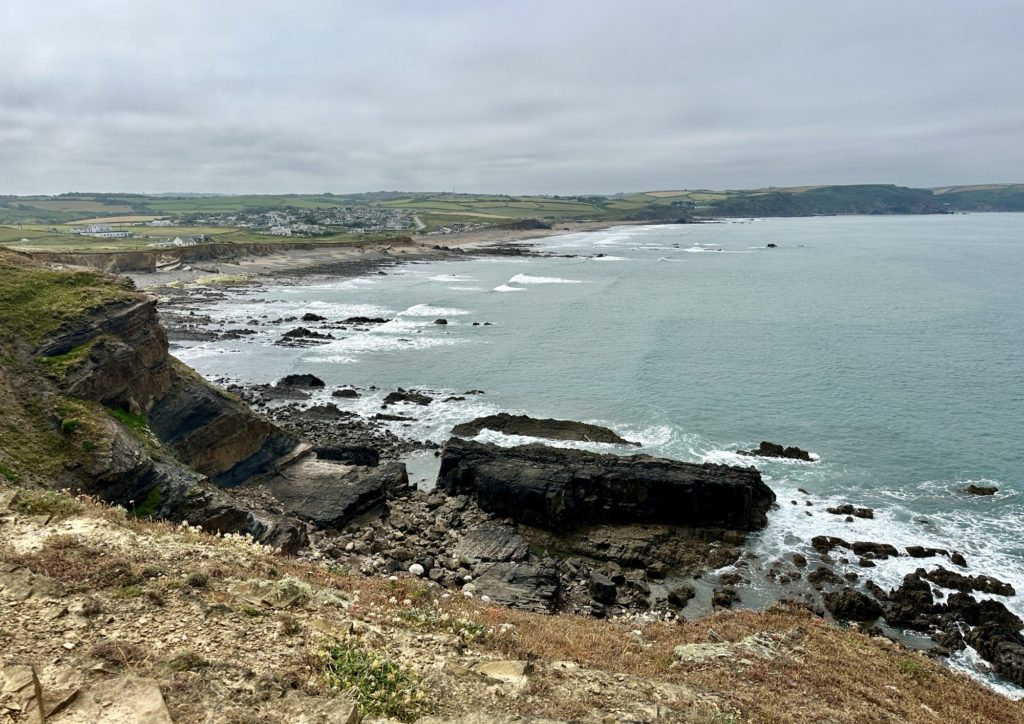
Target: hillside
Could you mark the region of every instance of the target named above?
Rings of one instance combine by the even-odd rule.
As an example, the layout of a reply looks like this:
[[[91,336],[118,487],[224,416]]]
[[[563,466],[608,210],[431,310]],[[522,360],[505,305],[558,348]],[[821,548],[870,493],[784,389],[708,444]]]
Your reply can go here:
[[[96,250],[140,250],[171,243],[177,238],[197,239],[199,243],[259,244],[304,241],[320,244],[345,243],[415,235],[426,237],[486,228],[512,228],[525,221],[532,223],[643,221],[674,222],[728,217],[854,214],[915,214],[1024,210],[1024,184],[998,184],[919,189],[888,185],[815,186],[742,190],[671,190],[603,196],[523,196],[445,193],[380,192],[353,194],[234,196],[202,195],[164,196],[76,193],[57,196],[0,197],[0,244],[21,250],[83,251]],[[106,224],[116,233],[104,237],[82,234],[84,226]]]

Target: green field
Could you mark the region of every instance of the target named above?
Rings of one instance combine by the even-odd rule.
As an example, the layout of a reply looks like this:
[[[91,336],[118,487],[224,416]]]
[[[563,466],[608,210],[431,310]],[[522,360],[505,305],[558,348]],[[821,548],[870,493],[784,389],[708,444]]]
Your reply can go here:
[[[568,221],[640,221],[665,222],[716,217],[932,213],[960,211],[1024,211],[1024,184],[990,184],[922,189],[885,185],[805,186],[743,190],[671,189],[604,196],[524,196],[440,193],[369,192],[356,194],[171,196],[75,193],[58,196],[0,196],[0,245],[23,250],[123,250],[147,248],[151,242],[178,236],[206,234],[218,242],[243,243],[347,242],[392,237],[416,232],[378,232],[359,235],[344,231],[308,239],[270,236],[241,227],[202,225],[204,217],[250,212],[287,211],[298,212],[336,207],[376,207],[406,212],[421,219],[427,233],[452,224],[499,225],[532,218],[551,224]],[[92,220],[110,218],[116,227],[144,237],[137,239],[99,239],[70,235],[71,225],[88,217]],[[113,222],[119,216],[159,216],[177,223],[172,227],[154,227]]]

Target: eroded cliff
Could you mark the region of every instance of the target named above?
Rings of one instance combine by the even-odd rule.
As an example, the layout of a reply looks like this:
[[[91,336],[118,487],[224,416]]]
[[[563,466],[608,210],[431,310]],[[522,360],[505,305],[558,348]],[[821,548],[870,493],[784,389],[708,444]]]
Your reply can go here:
[[[48,268],[22,255],[0,252],[0,475],[12,482],[78,490],[145,515],[188,521],[221,532],[248,532],[260,540],[291,551],[306,543],[305,526],[292,519],[262,510],[220,490],[274,471],[301,448],[295,438],[253,412],[237,398],[213,387],[168,354],[167,337],[157,320],[155,302],[123,282],[96,272]]]

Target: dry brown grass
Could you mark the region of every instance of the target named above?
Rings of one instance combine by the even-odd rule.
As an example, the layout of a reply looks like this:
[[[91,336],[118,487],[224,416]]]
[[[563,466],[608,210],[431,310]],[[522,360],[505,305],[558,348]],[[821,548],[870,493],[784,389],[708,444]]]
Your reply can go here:
[[[41,548],[35,551],[20,554],[9,552],[4,555],[5,560],[26,567],[34,573],[47,576],[65,584],[71,592],[134,586],[143,581],[142,568],[139,564],[117,553],[112,553],[88,544],[79,535],[52,535],[45,540]]]
[[[152,546],[138,545],[138,560],[100,549],[75,536],[52,536],[38,552],[16,555],[8,548],[2,556],[82,590],[109,589],[140,584],[147,570],[167,572],[161,580],[206,596],[206,589],[187,587],[185,573],[200,569],[211,572],[209,587],[219,587],[219,578],[263,578],[275,581],[289,575],[312,585],[340,591],[353,603],[345,615],[410,628],[430,627],[432,622],[401,615],[413,609],[429,609],[484,627],[488,633],[472,644],[499,656],[541,662],[572,661],[610,676],[623,674],[687,688],[697,696],[691,712],[693,721],[801,722],[806,721],[871,722],[887,721],[1024,722],[1024,704],[1008,700],[938,663],[889,641],[831,625],[804,610],[775,609],[764,612],[720,611],[702,620],[686,623],[607,621],[568,615],[550,616],[526,613],[464,599],[455,591],[448,599],[419,579],[401,578],[396,581],[343,574],[326,566],[266,552],[239,554],[237,544],[210,535],[164,523],[133,519],[122,511],[84,500],[79,515],[96,516],[150,538]],[[677,645],[718,640],[736,642],[761,634],[776,642],[776,656],[767,659],[741,652],[735,657],[671,667],[673,650]],[[581,715],[596,706],[592,695],[581,689],[557,702],[536,700],[536,713],[565,718]],[[161,539],[175,542],[175,562],[145,560],[146,551],[161,545]],[[530,681],[537,698],[558,682],[544,674]],[[296,624],[284,618],[279,624],[289,635],[300,632]],[[171,693],[185,721],[195,714]]]
[[[760,722],[842,721],[847,722],[911,721],[974,722],[1024,722],[1024,705],[1004,698],[919,653],[915,653],[885,639],[868,637],[851,629],[840,629],[803,610],[723,611],[693,623],[657,623],[644,627],[639,638],[625,625],[571,616],[546,617],[488,608],[490,619],[515,623],[514,634],[493,639],[493,645],[509,657],[575,661],[591,667],[683,684],[718,697],[745,720]],[[780,642],[777,658],[763,659],[747,655],[670,669],[673,647],[684,643],[708,643],[710,630],[729,643],[759,634],[775,635]]]

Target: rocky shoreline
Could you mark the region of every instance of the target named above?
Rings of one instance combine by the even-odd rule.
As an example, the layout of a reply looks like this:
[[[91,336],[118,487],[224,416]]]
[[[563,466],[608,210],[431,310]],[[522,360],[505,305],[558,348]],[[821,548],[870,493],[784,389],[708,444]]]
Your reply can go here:
[[[1024,645],[1020,620],[999,601],[979,599],[975,595],[1015,595],[1002,582],[980,573],[970,577],[938,567],[917,569],[898,588],[885,590],[871,580],[871,569],[896,556],[926,559],[939,555],[962,569],[968,565],[960,553],[911,546],[902,551],[883,541],[816,541],[811,559],[804,548],[774,560],[761,560],[744,544],[745,534],[715,526],[673,527],[657,522],[615,527],[594,523],[555,532],[503,509],[481,507],[479,500],[457,486],[445,486],[443,474],[438,481],[452,496],[436,490],[400,490],[380,496],[381,508],[330,530],[309,530],[309,555],[364,575],[416,575],[469,595],[528,609],[602,616],[693,618],[733,605],[763,607],[776,600],[799,605],[827,618],[855,622],[866,630],[922,646],[921,634],[933,640],[924,647],[941,656],[971,645],[1006,679],[1024,685]],[[417,391],[393,390],[394,401],[408,403],[397,414],[387,410],[370,419],[328,404],[308,405],[300,392],[263,387],[234,388],[234,392],[286,430],[313,445],[320,458],[357,465],[396,463],[415,450],[441,452],[436,443],[401,437],[390,423],[415,419],[415,406],[431,403],[429,396]],[[209,326],[194,298],[184,292],[170,306],[167,322],[173,335],[191,338]],[[521,421],[507,415],[460,431],[470,436],[483,429],[569,440],[556,430],[537,435],[529,426],[552,421]],[[736,452],[752,457],[783,457],[807,463],[816,461],[809,452],[764,441],[758,449]],[[306,327],[299,344],[311,344],[339,323],[370,325],[377,320],[291,320]],[[842,504],[826,511],[850,522],[874,515],[868,508]],[[344,273],[381,273],[383,268],[346,266]],[[342,388],[333,392],[338,398],[362,394],[360,390]],[[518,246],[493,253],[528,253]],[[204,302],[214,301],[218,293],[204,291]],[[245,334],[226,327],[213,334]],[[574,439],[594,440],[591,430]],[[972,588],[978,575],[984,583]]]
[[[10,385],[8,406],[64,405],[52,420],[59,436],[89,453],[67,463],[57,482],[153,517],[186,522],[219,533],[247,533],[259,542],[362,576],[424,579],[450,592],[534,611],[645,619],[693,619],[732,605],[761,608],[782,601],[904,641],[908,630],[931,636],[936,655],[972,646],[1004,678],[1024,685],[1024,641],[1021,621],[994,597],[1017,593],[986,571],[973,571],[960,553],[912,545],[903,551],[883,541],[825,538],[773,560],[761,560],[746,544],[747,536],[765,525],[775,499],[753,467],[696,466],[635,456],[629,442],[609,431],[569,421],[523,419],[501,414],[476,421],[463,433],[499,429],[561,440],[607,440],[620,446],[614,457],[540,445],[506,449],[452,437],[445,447],[401,435],[401,426],[434,401],[429,390],[387,389],[383,410],[367,418],[308,394],[324,384],[307,374],[281,380],[275,385],[213,387],[167,354],[167,336],[228,335],[261,326],[258,318],[215,322],[203,310],[225,298],[225,289],[178,289],[157,304],[125,287],[114,300],[58,322],[34,341],[16,336],[14,371],[44,365],[34,376]],[[939,559],[964,571],[924,565],[888,591],[871,580],[872,570],[891,558]],[[404,461],[410,453],[437,454],[439,470],[433,490],[412,487]],[[292,320],[312,334],[330,334],[333,327],[376,325],[375,318],[303,319]],[[764,442],[750,457],[781,454],[813,465],[808,452]],[[854,525],[873,512],[850,505],[827,510]],[[67,414],[66,394],[101,406]],[[331,392],[340,400],[370,392],[343,386]],[[384,270],[356,263],[345,267],[351,274]]]

